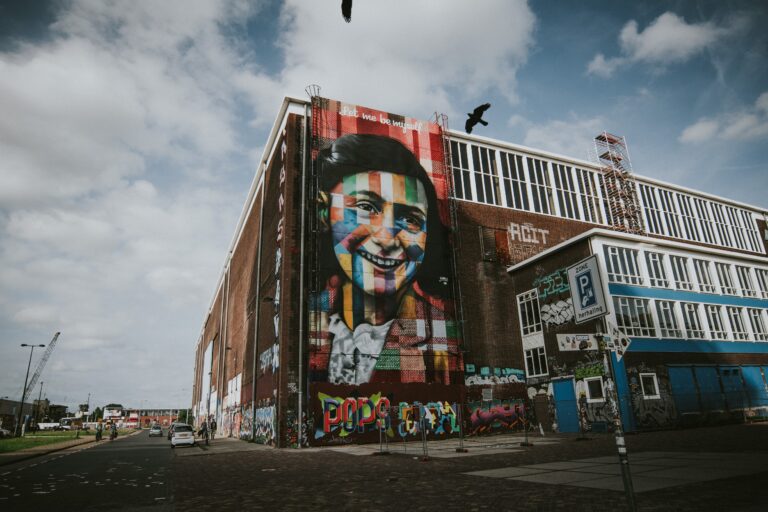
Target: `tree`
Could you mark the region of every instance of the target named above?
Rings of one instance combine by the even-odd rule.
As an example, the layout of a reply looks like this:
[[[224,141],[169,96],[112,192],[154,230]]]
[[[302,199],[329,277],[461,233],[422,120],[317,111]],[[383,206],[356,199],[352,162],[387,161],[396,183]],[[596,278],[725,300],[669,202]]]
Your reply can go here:
[[[100,407],[96,407],[93,414],[93,421],[97,421],[102,419],[103,417],[103,411]]]
[[[194,422],[194,417],[190,414],[188,409],[183,409],[179,411],[179,412],[177,421],[183,423],[192,424],[193,420]]]

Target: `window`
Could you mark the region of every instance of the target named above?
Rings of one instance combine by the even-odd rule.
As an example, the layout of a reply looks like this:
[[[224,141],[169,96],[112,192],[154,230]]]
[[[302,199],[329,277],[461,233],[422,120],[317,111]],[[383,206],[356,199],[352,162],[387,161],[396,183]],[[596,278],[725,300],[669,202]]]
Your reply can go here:
[[[688,338],[697,339],[702,339],[706,337],[702,325],[699,314],[699,305],[694,303],[681,303],[681,307],[683,315],[685,330]]]
[[[637,258],[638,250],[612,246],[605,246],[604,251],[608,276],[610,282],[634,284],[642,284],[642,278],[640,274]]]
[[[714,228],[708,208],[708,202],[699,198],[694,198],[694,204],[696,208],[696,211],[702,230],[703,241],[710,244],[716,244],[717,242],[715,235]]]
[[[646,252],[646,262],[651,286],[656,287],[668,287],[668,282],[664,266],[664,258],[663,254],[652,252]]]
[[[681,238],[681,231],[677,209],[673,201],[673,196],[671,192],[663,189],[658,189],[661,207],[664,212],[664,215],[668,230],[668,235],[677,238]]]
[[[699,233],[691,202],[692,198],[687,195],[677,193],[676,196],[683,221],[683,225],[685,229],[686,239],[694,241],[700,241]]]
[[[687,263],[687,258],[680,256],[671,255],[670,259],[675,287],[676,289],[685,290],[692,290],[693,287],[688,270]]]
[[[762,311],[758,309],[748,308],[747,310],[748,316],[750,320],[751,327],[757,341],[768,341],[768,332],[766,331],[765,324],[762,317]]]
[[[727,312],[733,334],[735,340],[747,340],[749,337],[741,312],[741,308],[735,307],[727,307]]]
[[[524,210],[530,210],[522,157],[519,155],[500,152],[501,165],[503,186],[507,205],[509,207]]]
[[[640,380],[644,399],[659,399],[660,396],[657,377],[655,373],[640,373]]]
[[[527,160],[529,175],[531,186],[534,211],[538,213],[553,214],[553,204],[551,187],[547,170],[547,163],[543,161],[529,157]]]
[[[720,239],[720,245],[732,247],[732,242],[729,230],[724,216],[723,205],[714,203],[710,203],[716,228]]]
[[[661,334],[661,337],[682,338],[682,333],[678,325],[674,309],[674,303],[669,301],[659,300],[656,303],[656,309],[658,317]]]
[[[597,193],[597,186],[595,183],[595,174],[592,172],[576,168],[578,182],[580,189],[580,195],[584,217],[585,221],[602,224],[603,222],[600,206],[600,200]]]
[[[761,294],[763,298],[768,298],[768,270],[764,269],[754,269],[757,277],[758,284]]]
[[[523,336],[542,331],[542,327],[540,315],[540,310],[537,290],[534,289],[517,296],[518,307],[520,315],[520,321],[521,331]]]
[[[548,372],[547,368],[546,355],[544,347],[537,347],[525,351],[526,372],[528,377],[532,377],[546,375]]]
[[[710,334],[712,339],[718,339],[725,340],[729,339],[723,323],[721,310],[721,306],[717,305],[709,305],[705,305],[705,310],[710,329]]]
[[[662,222],[661,213],[654,192],[655,189],[646,185],[640,185],[640,189],[647,229],[650,233],[659,234],[664,234],[664,230]]]
[[[717,263],[716,261],[715,266],[722,294],[736,295],[737,291],[733,283],[732,277],[730,271],[730,265],[723,263]]]
[[[715,293],[715,287],[710,272],[709,264],[707,261],[694,259],[694,265],[700,290],[707,293]]]
[[[629,336],[655,336],[655,331],[648,305],[649,301],[646,299],[626,297],[614,297],[614,310],[616,315],[617,325]]]
[[[455,197],[459,199],[464,199],[473,200],[470,179],[470,172],[467,154],[467,144],[451,141],[451,156],[453,172],[454,190]]]
[[[574,181],[571,167],[560,164],[552,164],[555,184],[555,189],[561,216],[566,218],[577,219],[581,219],[576,199],[576,187]]]
[[[757,295],[751,276],[750,270],[748,267],[740,266],[735,266],[736,272],[738,279],[742,295],[746,297],[754,297]]]
[[[727,214],[727,218],[731,227],[734,236],[736,247],[744,250],[748,249],[747,242],[744,229],[739,222],[738,211],[734,208],[726,205],[725,209]]]
[[[586,389],[587,399],[587,403],[596,402],[605,402],[605,397],[603,383],[603,377],[590,377],[584,379]]]
[[[498,181],[496,170],[495,151],[484,147],[472,145],[471,148],[473,158],[476,199],[478,202],[496,205],[500,205]]]

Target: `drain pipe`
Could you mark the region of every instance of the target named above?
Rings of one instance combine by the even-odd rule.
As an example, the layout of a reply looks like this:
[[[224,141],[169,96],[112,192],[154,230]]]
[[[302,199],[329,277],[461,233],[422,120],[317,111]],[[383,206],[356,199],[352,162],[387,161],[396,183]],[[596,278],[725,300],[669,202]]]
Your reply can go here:
[[[304,300],[305,251],[304,247],[305,239],[306,207],[306,180],[307,160],[309,153],[307,150],[308,139],[307,135],[309,114],[310,105],[305,105],[302,140],[302,156],[301,195],[300,246],[300,269],[299,302],[298,371],[298,418],[297,433],[298,431],[297,443],[299,450],[302,446],[303,406],[303,394],[304,390],[303,381],[303,349],[305,333],[304,328]]]
[[[259,228],[256,272],[256,279],[255,306],[254,310],[255,318],[254,343],[252,366],[252,408],[251,420],[252,424],[251,431],[251,441],[255,443],[255,434],[256,424],[255,411],[257,387],[257,369],[259,329],[260,321],[261,295],[260,287],[261,283],[261,261],[263,241],[263,226],[264,200],[266,188],[266,177],[265,179],[266,164],[263,164],[262,177],[260,210],[259,217]]]

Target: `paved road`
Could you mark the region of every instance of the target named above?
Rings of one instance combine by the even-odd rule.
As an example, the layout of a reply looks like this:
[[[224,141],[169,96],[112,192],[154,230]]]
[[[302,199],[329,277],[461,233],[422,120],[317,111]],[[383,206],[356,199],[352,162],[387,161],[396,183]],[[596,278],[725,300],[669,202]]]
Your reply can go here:
[[[420,442],[392,443],[389,456],[374,456],[377,446],[292,450],[277,450],[235,440],[217,439],[208,447],[170,449],[165,438],[148,438],[147,432],[90,448],[81,448],[0,468],[0,511],[34,510],[62,512],[80,510],[140,511],[325,510],[343,511],[384,510],[391,512],[474,510],[511,511],[627,511],[625,496],[617,481],[616,449],[611,435],[593,435],[589,441],[578,441],[575,436],[532,437],[534,447],[520,448],[521,437],[497,436],[467,441],[467,454],[456,454],[455,443],[432,443],[429,448],[430,460],[423,461]],[[768,502],[768,423],[638,434],[626,438],[639,483],[636,496],[638,511],[764,511]]]
[[[63,511],[145,510],[173,510],[172,500],[173,492],[171,464],[174,458],[167,439],[157,437],[149,438],[146,430],[136,434],[120,438],[111,442],[107,440],[88,444],[10,465],[0,467],[0,511]]]

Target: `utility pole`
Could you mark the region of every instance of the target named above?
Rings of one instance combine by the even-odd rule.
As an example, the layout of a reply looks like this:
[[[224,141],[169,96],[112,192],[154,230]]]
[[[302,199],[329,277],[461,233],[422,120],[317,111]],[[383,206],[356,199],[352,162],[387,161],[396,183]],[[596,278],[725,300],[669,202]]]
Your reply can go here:
[[[87,411],[88,413],[87,418],[87,422],[91,423],[90,422],[90,414],[91,416],[90,409],[90,394],[92,393],[88,393],[87,404]]]

